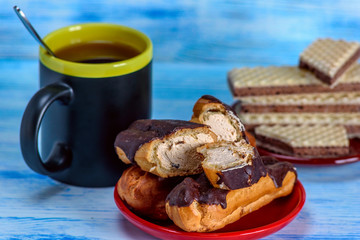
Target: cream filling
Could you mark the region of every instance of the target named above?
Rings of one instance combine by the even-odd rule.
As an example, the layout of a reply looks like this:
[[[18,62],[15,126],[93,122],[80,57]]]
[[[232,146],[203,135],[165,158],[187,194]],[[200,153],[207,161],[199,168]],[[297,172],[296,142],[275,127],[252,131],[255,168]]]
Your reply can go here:
[[[221,140],[228,141],[236,141],[237,139],[237,130],[232,124],[230,120],[223,114],[219,112],[208,112],[204,118],[204,122],[203,123],[209,126],[210,126],[211,131],[213,131],[218,137],[218,141],[223,141]]]
[[[254,149],[249,143],[248,145],[243,139],[240,143],[232,144],[225,144],[215,145],[208,148],[204,148],[199,152],[205,156],[203,164],[210,168],[213,168],[218,170],[222,170],[232,168],[240,168],[248,165],[252,165],[252,159],[254,155]]]
[[[176,136],[158,145],[156,154],[160,164],[161,168],[168,169],[173,169],[182,170],[186,171],[191,170],[198,168],[200,164],[202,159],[196,152],[196,148],[207,143],[210,143],[214,141],[212,137],[208,134],[202,133],[191,135],[182,135]]]

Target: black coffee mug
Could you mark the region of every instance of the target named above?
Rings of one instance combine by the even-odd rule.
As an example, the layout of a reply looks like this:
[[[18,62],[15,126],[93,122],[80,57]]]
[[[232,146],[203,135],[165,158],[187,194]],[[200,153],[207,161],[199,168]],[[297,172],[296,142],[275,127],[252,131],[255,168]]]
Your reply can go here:
[[[91,63],[93,59],[86,59],[82,62],[69,61],[49,55],[44,49],[40,47],[40,90],[32,97],[25,110],[21,124],[20,135],[20,143],[23,156],[25,161],[32,170],[62,182],[73,185],[91,187],[102,187],[115,185],[125,167],[117,157],[113,147],[116,136],[120,131],[126,129],[134,120],[149,118],[151,113],[151,85],[152,43],[146,35],[134,29],[119,25],[100,23],[89,23],[66,27],[55,31],[46,36],[44,40],[55,53],[67,47],[77,44],[95,43],[123,45],[139,51],[136,55],[129,58]]]

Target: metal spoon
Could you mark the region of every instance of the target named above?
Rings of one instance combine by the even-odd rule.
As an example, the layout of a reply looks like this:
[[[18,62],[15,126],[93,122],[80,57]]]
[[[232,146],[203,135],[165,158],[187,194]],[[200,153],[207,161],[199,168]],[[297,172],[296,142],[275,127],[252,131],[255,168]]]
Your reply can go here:
[[[13,7],[15,11],[15,12],[19,18],[26,28],[35,39],[43,48],[47,50],[48,53],[55,57],[56,57],[52,50],[45,44],[45,43],[37,33],[29,21],[26,17],[24,13],[21,11],[19,7],[15,6]]]

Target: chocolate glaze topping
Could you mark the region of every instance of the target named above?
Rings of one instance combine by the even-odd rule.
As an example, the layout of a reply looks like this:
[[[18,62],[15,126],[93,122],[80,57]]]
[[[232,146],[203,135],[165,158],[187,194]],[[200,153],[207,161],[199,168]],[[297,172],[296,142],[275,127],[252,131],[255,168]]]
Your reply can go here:
[[[254,149],[255,156],[252,160],[252,165],[248,165],[240,168],[234,168],[227,171],[223,171],[220,173],[218,173],[219,179],[217,183],[218,185],[225,184],[230,190],[238,189],[250,186],[258,182],[261,177],[266,176],[267,172],[265,167],[256,149]]]
[[[277,188],[282,186],[283,179],[284,179],[288,171],[294,172],[297,177],[297,171],[296,173],[295,169],[292,164],[288,162],[278,161],[276,158],[268,156],[264,156],[263,155],[262,160],[267,169],[267,172],[274,182],[274,183]]]
[[[166,199],[170,206],[186,207],[191,205],[194,200],[198,201],[201,204],[220,205],[224,210],[227,206],[226,198],[227,194],[230,190],[225,190],[213,187],[207,179],[205,173],[201,173],[198,177],[194,178],[188,177],[174,188],[168,195]],[[274,158],[270,157],[259,157],[260,161],[263,160],[264,172],[268,174],[272,179],[276,187],[281,187],[284,178],[288,171],[296,172],[291,163],[285,162],[281,162]],[[233,179],[234,182],[238,180]],[[254,171],[255,169],[249,170]],[[247,175],[249,173],[244,173]]]
[[[207,179],[205,174],[203,173],[194,178],[189,177],[185,178],[184,181],[177,185],[167,196],[166,201],[169,202],[170,206],[177,206],[181,207],[188,206],[195,200],[202,204],[219,205],[219,204],[225,209],[227,205],[226,200],[226,196],[229,191],[216,188],[213,187]]]
[[[137,150],[144,144],[153,140],[162,138],[175,132],[181,129],[188,128],[192,129],[200,127],[204,127],[206,125],[191,122],[187,121],[177,120],[155,120],[146,119],[142,120],[138,120],[132,123],[129,128],[125,130],[120,132],[117,136],[115,141],[114,146],[122,149],[125,153],[127,157],[130,161],[134,163],[134,157]]]

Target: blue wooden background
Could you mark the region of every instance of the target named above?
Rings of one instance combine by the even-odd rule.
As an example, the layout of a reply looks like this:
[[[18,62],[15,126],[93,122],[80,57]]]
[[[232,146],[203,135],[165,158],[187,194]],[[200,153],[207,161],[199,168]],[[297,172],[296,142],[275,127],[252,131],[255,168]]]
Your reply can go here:
[[[299,53],[317,37],[329,37],[360,41],[360,0],[329,1],[325,0],[283,1],[228,1],[213,0],[185,1],[178,0],[168,1],[125,0],[121,1],[108,0],[102,1],[87,0],[57,1],[26,0],[12,1],[0,0],[0,239],[154,239],[149,235],[143,233],[123,218],[113,202],[113,188],[81,188],[62,184],[32,172],[23,161],[19,146],[19,128],[22,115],[28,101],[38,88],[38,47],[14,14],[12,7],[16,4],[25,12],[41,36],[66,25],[87,22],[106,22],[122,24],[139,29],[151,37],[154,45],[153,92],[153,118],[190,119],[193,103],[203,94],[211,94],[228,103],[233,101],[226,80],[226,73],[234,67],[266,65],[297,65]],[[300,179],[304,185],[307,193],[307,201],[299,216],[288,226],[266,239],[360,239],[360,162],[347,165],[322,167],[308,166],[297,166]]]

